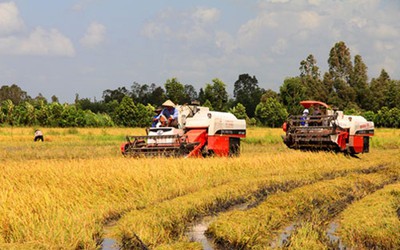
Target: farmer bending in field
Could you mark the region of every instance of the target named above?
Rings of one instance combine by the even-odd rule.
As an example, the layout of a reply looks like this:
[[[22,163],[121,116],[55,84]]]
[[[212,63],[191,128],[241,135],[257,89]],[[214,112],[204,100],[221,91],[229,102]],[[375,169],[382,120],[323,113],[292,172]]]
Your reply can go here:
[[[35,134],[34,140],[35,142],[40,140],[41,141],[43,142],[44,140],[42,131],[41,131],[37,129],[37,131],[36,129],[34,136]]]

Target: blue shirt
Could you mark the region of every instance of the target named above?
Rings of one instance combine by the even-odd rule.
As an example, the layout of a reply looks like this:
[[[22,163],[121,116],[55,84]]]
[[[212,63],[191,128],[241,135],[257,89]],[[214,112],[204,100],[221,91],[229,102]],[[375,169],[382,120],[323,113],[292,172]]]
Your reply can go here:
[[[168,108],[164,108],[162,112],[160,113],[163,115],[168,119],[169,118],[172,116],[173,119],[177,120],[179,115],[179,113],[177,109],[176,108],[172,108],[171,112]]]
[[[307,122],[308,118],[306,114],[303,114],[301,118],[300,117],[301,121],[301,123],[300,121],[301,126],[306,126],[309,124]]]
[[[159,113],[158,115],[153,116],[153,119],[151,127],[156,127],[159,120],[159,115],[160,117]],[[154,120],[155,119],[157,120]]]

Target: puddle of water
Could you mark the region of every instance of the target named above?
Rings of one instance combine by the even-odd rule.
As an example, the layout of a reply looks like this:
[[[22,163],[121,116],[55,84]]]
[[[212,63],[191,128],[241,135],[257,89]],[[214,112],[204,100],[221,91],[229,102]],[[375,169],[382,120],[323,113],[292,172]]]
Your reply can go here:
[[[108,238],[104,238],[101,246],[101,249],[106,250],[119,250],[120,248],[118,244],[114,239]]]
[[[277,248],[284,247],[288,242],[288,240],[291,235],[296,228],[297,227],[297,223],[293,223],[285,228],[273,242],[271,242],[271,247],[273,248]],[[337,222],[331,222],[328,226],[327,230],[326,231],[327,235],[330,240],[331,244],[336,248],[334,249],[343,250],[347,249],[345,245],[342,242],[339,236],[338,237],[335,233],[339,225]]]
[[[215,220],[218,215],[214,215],[216,216],[208,216],[204,217],[198,222],[194,223],[194,224],[189,230],[186,234],[189,238],[192,241],[201,243],[204,250],[212,250],[217,249],[212,240],[208,238],[205,234],[206,230],[207,230],[209,225]],[[242,203],[230,207],[228,210],[227,210],[223,212],[235,210],[243,211],[249,208],[251,204],[247,203]]]
[[[327,229],[326,231],[329,238],[332,244],[334,244],[336,249],[343,250],[347,249],[345,245],[342,242],[340,238],[340,237],[335,234],[336,231],[339,226],[340,225],[336,222],[334,221],[329,224]]]
[[[205,216],[200,222],[193,225],[187,233],[187,235],[190,239],[192,241],[201,243],[204,250],[213,250],[216,248],[215,247],[212,241],[205,235],[205,231],[206,231],[208,227],[216,218],[215,216]]]
[[[295,223],[293,223],[283,229],[283,231],[279,234],[277,238],[271,242],[270,246],[273,248],[278,248],[282,247],[288,243],[288,240],[292,233],[295,229],[297,224]]]
[[[116,223],[116,221],[112,221],[108,223],[107,224],[103,229],[104,231],[104,237],[101,245],[101,249],[104,250],[117,250],[121,249],[119,244],[118,243],[115,239],[111,238],[111,232]]]

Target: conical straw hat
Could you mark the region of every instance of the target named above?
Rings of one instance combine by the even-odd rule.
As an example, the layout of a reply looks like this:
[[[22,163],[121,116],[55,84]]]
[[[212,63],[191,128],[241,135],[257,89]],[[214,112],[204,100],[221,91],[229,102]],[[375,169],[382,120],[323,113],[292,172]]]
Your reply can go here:
[[[173,107],[176,105],[170,100],[165,101],[162,105],[162,106],[169,107]]]

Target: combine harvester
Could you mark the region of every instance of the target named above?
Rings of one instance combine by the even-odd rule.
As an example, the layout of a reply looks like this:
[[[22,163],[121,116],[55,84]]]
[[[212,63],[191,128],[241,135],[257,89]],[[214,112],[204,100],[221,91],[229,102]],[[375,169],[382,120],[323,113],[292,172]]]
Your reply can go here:
[[[287,133],[283,137],[283,141],[289,148],[309,150],[330,150],[338,152],[343,152],[352,155],[369,152],[369,138],[374,135],[374,123],[361,116],[348,115],[344,115],[343,111],[333,110],[325,103],[317,101],[301,101],[300,104],[306,109],[320,110],[320,113],[315,115],[301,115],[289,116],[288,120],[283,125],[283,130]]]
[[[175,106],[179,112],[178,122],[180,128],[170,127],[155,127],[149,128],[147,136],[126,136],[127,142],[121,145],[122,154],[126,156],[139,157],[203,157],[215,155],[218,156],[235,156],[240,154],[240,139],[246,137],[246,120],[238,119],[231,113],[210,111],[208,107],[202,107],[195,105],[179,105]]]

